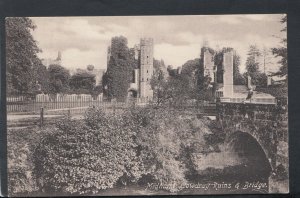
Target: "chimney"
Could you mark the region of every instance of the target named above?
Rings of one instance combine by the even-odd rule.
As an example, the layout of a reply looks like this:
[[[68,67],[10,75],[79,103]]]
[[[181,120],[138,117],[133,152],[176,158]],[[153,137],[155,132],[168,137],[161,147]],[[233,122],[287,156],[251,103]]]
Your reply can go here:
[[[223,87],[223,96],[231,98],[233,95],[233,54],[232,49],[231,51],[225,52],[223,56],[223,69],[224,67],[223,82],[224,86]]]

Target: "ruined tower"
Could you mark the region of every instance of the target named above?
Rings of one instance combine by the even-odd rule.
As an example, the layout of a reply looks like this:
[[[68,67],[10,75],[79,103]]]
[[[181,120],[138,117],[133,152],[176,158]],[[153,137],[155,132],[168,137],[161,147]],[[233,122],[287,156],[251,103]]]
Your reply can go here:
[[[143,99],[152,99],[153,97],[153,91],[151,88],[150,82],[153,72],[153,39],[151,38],[142,38],[140,41],[140,97]]]
[[[135,60],[138,60],[140,51],[140,45],[138,44],[137,43],[134,47],[134,56]]]
[[[224,67],[223,82],[224,86],[223,91],[223,96],[226,97],[232,97],[233,95],[233,52],[231,51],[227,51],[229,52],[225,52],[223,56],[223,69]]]
[[[204,73],[204,76],[207,76],[211,78],[211,83],[215,82],[215,78],[214,63],[214,54],[210,53],[210,51],[206,48],[202,48],[204,49],[203,56]]]

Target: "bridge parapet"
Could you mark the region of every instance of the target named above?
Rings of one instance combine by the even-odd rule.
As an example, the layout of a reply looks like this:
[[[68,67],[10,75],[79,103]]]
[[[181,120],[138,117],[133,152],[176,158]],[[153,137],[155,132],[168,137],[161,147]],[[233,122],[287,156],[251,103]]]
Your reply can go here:
[[[221,97],[220,100],[221,103],[242,103],[259,104],[276,104],[277,102],[275,98],[258,97],[254,98],[250,100],[245,100],[244,96],[243,98],[229,98]]]

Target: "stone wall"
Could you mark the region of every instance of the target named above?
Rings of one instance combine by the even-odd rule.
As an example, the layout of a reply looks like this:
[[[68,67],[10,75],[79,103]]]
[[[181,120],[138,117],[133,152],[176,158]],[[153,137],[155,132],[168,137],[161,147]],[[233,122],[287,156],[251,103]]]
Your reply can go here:
[[[281,105],[272,104],[268,105],[264,104],[258,104],[226,103],[218,103],[217,106],[218,115],[217,118],[221,124],[226,134],[229,134],[238,130],[251,134],[260,144],[268,157],[273,169],[275,169],[280,163],[288,170],[288,147],[282,145],[287,145],[288,139],[287,116],[287,110]]]

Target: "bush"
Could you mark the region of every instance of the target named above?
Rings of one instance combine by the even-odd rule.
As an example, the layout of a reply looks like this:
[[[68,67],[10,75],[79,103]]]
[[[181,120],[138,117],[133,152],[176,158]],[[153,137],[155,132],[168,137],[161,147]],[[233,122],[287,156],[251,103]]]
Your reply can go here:
[[[136,138],[136,142],[139,146],[137,152],[143,163],[143,167],[145,168],[144,172],[150,174],[158,182],[165,184],[173,184],[173,188],[169,190],[173,192],[180,190],[179,186],[187,183],[186,174],[194,171],[191,163],[190,156],[184,151],[189,150],[189,153],[194,152],[195,145],[204,143],[203,140],[201,129],[196,127],[191,118],[182,116],[182,112],[174,110],[161,108],[155,109],[151,107],[145,108],[134,108],[125,115],[131,118],[135,124],[131,125],[136,127],[133,131],[137,131]]]
[[[40,187],[45,191],[55,191],[60,193],[64,192],[73,193],[95,193],[102,189],[112,188],[119,178],[125,174],[134,180],[140,178],[140,162],[136,156],[134,150],[136,146],[133,141],[134,132],[128,127],[128,123],[119,116],[111,117],[106,115],[99,109],[91,109],[86,114],[85,121],[73,121],[68,118],[62,121],[45,136],[34,153],[35,159],[35,173],[39,181]]]
[[[155,109],[151,107],[141,108],[135,108],[133,107],[119,115],[115,115],[105,114],[101,109],[95,108],[90,109],[86,112],[85,119],[80,121],[74,121],[69,118],[61,121],[54,127],[47,132],[35,151],[34,156],[35,172],[40,188],[48,192],[83,194],[96,193],[103,189],[112,188],[116,186],[132,184],[146,184],[154,181],[174,186],[169,190],[173,192],[180,190],[180,184],[186,184],[186,173],[192,173],[193,167],[189,154],[202,144],[205,144],[203,128],[199,126],[204,126],[204,122],[197,127],[194,120],[189,117],[182,116],[180,112],[174,110],[159,108]]]
[[[41,136],[40,132],[38,134],[39,128],[32,127],[34,128],[18,129],[9,129],[7,132],[8,136],[7,145],[8,177],[8,190],[10,195],[14,195],[20,193],[31,193],[37,190],[35,180],[32,174],[32,166],[33,168],[32,159],[32,153]]]

